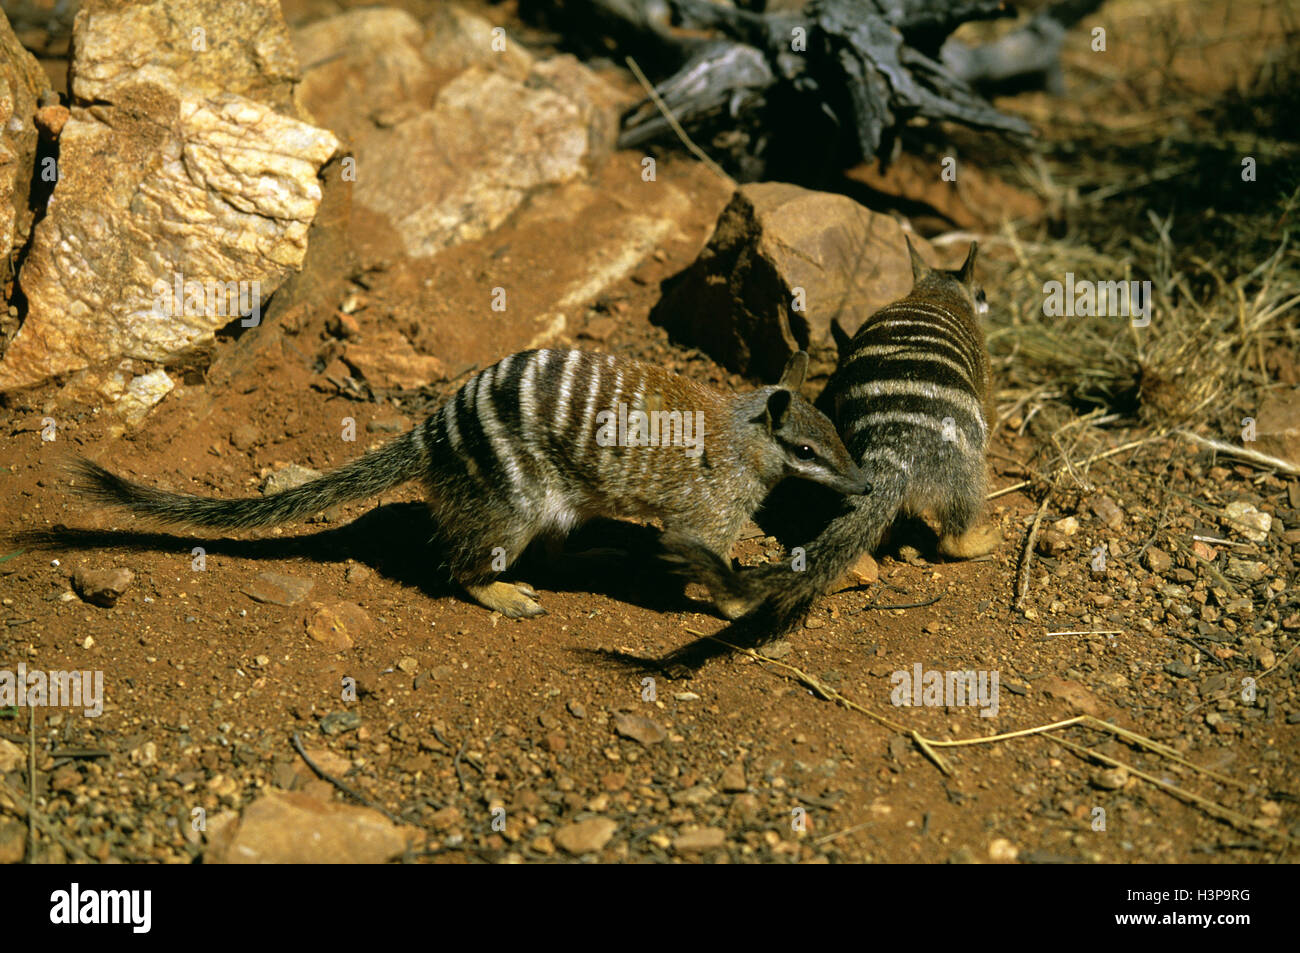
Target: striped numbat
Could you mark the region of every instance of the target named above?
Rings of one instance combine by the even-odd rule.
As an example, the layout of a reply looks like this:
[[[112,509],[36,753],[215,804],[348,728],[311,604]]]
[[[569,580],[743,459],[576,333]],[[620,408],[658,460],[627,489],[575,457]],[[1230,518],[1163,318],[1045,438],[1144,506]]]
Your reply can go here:
[[[266,527],[303,519],[342,502],[367,498],[410,480],[422,481],[451,577],[481,604],[513,618],[543,613],[530,586],[495,579],[537,537],[554,543],[582,522],[597,516],[659,519],[666,528],[689,536],[724,560],[745,523],[771,488],[788,475],[812,480],[847,494],[870,490],[828,418],[796,393],[807,367],[807,354],[795,355],[778,385],[739,395],[726,394],[643,362],[577,350],[536,350],[517,353],[476,374],[438,411],[405,435],[314,481],[264,498],[224,500],[161,491],[130,482],[87,460],[76,460],[77,493],[165,523],[217,528]]]
[[[836,327],[841,358],[820,405],[829,407],[849,451],[866,472],[873,489],[870,495],[847,498],[841,511],[806,548],[801,571],[790,561],[735,571],[719,553],[677,533],[664,536],[668,559],[689,577],[706,584],[728,617],[752,613],[747,622],[759,639],[785,632],[803,618],[811,604],[864,554],[874,551],[899,515],[930,515],[940,524],[939,552],[951,558],[968,558],[990,552],[999,541],[994,526],[981,525],[986,485],[986,450],[990,396],[990,363],[977,315],[987,311],[984,294],[972,277],[978,245],[972,243],[964,265],[957,271],[930,269],[908,241],[915,283],[910,295],[873,313],[850,340]]]

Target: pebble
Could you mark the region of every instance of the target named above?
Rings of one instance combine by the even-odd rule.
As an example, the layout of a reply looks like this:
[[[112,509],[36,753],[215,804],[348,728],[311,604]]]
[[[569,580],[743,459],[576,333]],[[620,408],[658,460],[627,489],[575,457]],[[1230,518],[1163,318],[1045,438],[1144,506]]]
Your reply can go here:
[[[1100,769],[1093,772],[1089,780],[1095,787],[1105,790],[1120,790],[1126,785],[1129,779],[1129,773],[1126,769],[1119,767]]]
[[[566,707],[573,717],[579,719],[585,719],[586,715],[586,707],[580,702],[575,699],[568,702]]]
[[[715,791],[707,785],[697,785],[683,790],[677,791],[670,795],[670,801],[676,806],[697,806],[705,804],[714,797]]]
[[[1072,515],[1052,523],[1053,529],[1067,537],[1072,537],[1078,533],[1080,526],[1078,519]]]
[[[553,838],[555,844],[568,853],[577,855],[599,851],[609,842],[618,828],[618,823],[607,818],[593,818],[569,824],[555,831]]]
[[[1106,495],[1102,494],[1092,498],[1089,502],[1089,507],[1092,511],[1103,524],[1112,529],[1119,529],[1123,523],[1124,513],[1115,502]]]
[[[368,567],[360,564],[349,566],[345,573],[345,581],[348,583],[357,583],[362,582],[370,578],[373,573]]]
[[[988,852],[990,860],[997,862],[1015,862],[1019,855],[1019,849],[1013,845],[1007,838],[995,838],[989,845]]]
[[[333,800],[318,800],[302,792],[287,792],[270,790],[245,809],[234,830],[223,829],[218,836],[210,822],[208,848],[204,858],[205,863],[347,864],[382,864],[406,851],[411,832],[394,824],[378,811]]]
[[[1163,574],[1169,570],[1172,564],[1172,559],[1170,555],[1157,547],[1153,546],[1148,548],[1144,556],[1144,561],[1148,569],[1157,574]]]
[[[726,834],[724,830],[714,827],[706,827],[680,834],[673,842],[673,848],[678,852],[693,852],[719,848],[724,846],[726,841]]]
[[[1165,664],[1164,668],[1165,672],[1172,675],[1183,678],[1192,678],[1196,675],[1195,671],[1192,667],[1181,661],[1177,660]]]
[[[309,593],[313,586],[313,582],[281,574],[265,571],[259,573],[256,577],[244,586],[241,591],[257,602],[288,606],[296,605]]]
[[[241,451],[247,451],[256,445],[261,440],[261,432],[255,425],[246,422],[236,427],[229,438],[232,446]]]
[[[0,864],[18,864],[24,859],[27,834],[26,824],[14,819],[0,818]]]
[[[271,473],[262,483],[261,490],[264,495],[274,495],[303,485],[322,476],[322,472],[296,464],[290,464]]]
[[[793,651],[793,646],[791,642],[784,640],[777,640],[758,647],[755,650],[760,656],[775,660],[783,658],[788,655]]]
[[[307,623],[307,631],[310,637],[332,652],[342,651],[353,647],[355,637],[365,637],[373,633],[374,623],[361,607],[352,602],[340,602],[329,605],[321,606]]]
[[[26,756],[21,748],[4,738],[0,738],[0,774],[20,769],[26,763]]]
[[[1272,522],[1271,516],[1267,513],[1261,512],[1251,504],[1238,500],[1228,504],[1224,511],[1226,519],[1236,531],[1253,542],[1264,542],[1267,538]]]
[[[732,793],[737,793],[746,791],[748,787],[742,763],[738,761],[730,765],[723,771],[719,781],[719,787],[723,792]]]
[[[642,716],[619,712],[614,715],[614,729],[621,736],[635,740],[648,747],[662,742],[667,739],[667,731],[655,722]]]
[[[119,567],[108,569],[91,569],[79,568],[74,572],[73,579],[74,588],[84,601],[103,607],[110,608],[115,605],[134,579],[134,574],[131,570]]]
[[[330,735],[336,735],[359,728],[363,722],[359,713],[348,711],[327,714],[320,720],[320,728],[323,734]]]

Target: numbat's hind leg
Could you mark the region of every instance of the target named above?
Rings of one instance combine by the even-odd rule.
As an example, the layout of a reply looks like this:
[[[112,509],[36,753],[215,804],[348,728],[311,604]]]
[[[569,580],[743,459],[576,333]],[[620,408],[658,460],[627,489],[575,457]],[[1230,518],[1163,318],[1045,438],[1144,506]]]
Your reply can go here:
[[[497,581],[492,583],[480,585],[465,585],[464,587],[471,596],[487,608],[497,611],[510,618],[520,618],[533,617],[546,614],[546,610],[533,599],[538,595],[528,584]]]
[[[1002,540],[998,527],[989,522],[974,526],[962,533],[941,536],[938,546],[939,553],[948,559],[969,559],[987,554],[996,549]]]

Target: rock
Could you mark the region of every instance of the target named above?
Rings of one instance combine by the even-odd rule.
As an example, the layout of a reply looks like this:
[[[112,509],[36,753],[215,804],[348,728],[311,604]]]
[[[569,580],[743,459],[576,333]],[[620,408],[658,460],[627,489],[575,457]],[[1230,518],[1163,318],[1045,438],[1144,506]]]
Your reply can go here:
[[[642,716],[620,712],[614,716],[614,728],[619,735],[639,742],[643,745],[648,747],[663,742],[667,737],[667,731],[655,722]]]
[[[263,571],[239,590],[257,602],[288,606],[296,605],[309,593],[313,586],[312,581],[267,571]]]
[[[1053,557],[1061,555],[1070,549],[1070,541],[1065,535],[1052,528],[1047,528],[1041,530],[1035,541],[1035,548],[1039,554],[1046,556]]]
[[[449,806],[436,811],[430,818],[430,823],[434,830],[444,833],[453,829],[462,823],[464,819],[462,811],[458,808],[453,806]]]
[[[678,835],[673,842],[673,849],[680,853],[696,852],[724,847],[726,840],[726,835],[724,830],[714,827],[701,828]]]
[[[0,10],[0,287],[9,281],[12,252],[24,245],[30,234],[34,213],[29,204],[33,176],[44,170],[37,169],[38,132],[34,120],[42,97],[50,89],[47,76],[35,58],[23,48],[4,13]]]
[[[332,653],[352,648],[355,638],[367,638],[374,630],[374,623],[366,612],[353,602],[338,602],[328,605],[321,606],[307,623],[307,631],[310,637]]]
[[[58,139],[63,127],[71,116],[69,108],[55,104],[42,107],[34,113],[34,121],[38,127],[52,138]]]
[[[383,863],[403,854],[414,830],[397,826],[377,811],[369,808],[315,799],[303,793],[269,790],[245,809],[237,824],[227,828],[215,844],[210,842],[204,858],[205,863],[344,864],[370,864]]]
[[[1123,511],[1107,496],[1102,493],[1091,498],[1088,502],[1088,507],[1104,525],[1112,529],[1118,529],[1122,525],[1124,516]]]
[[[1086,688],[1077,682],[1054,676],[1048,676],[1038,681],[1037,686],[1046,696],[1058,699],[1064,702],[1073,710],[1094,716],[1100,716],[1102,709],[1101,702]]]
[[[142,423],[152,409],[159,403],[174,389],[175,384],[162,368],[157,370],[132,378],[121,395],[115,401],[114,410],[128,426],[135,427]]]
[[[1019,850],[1007,838],[995,838],[989,845],[988,851],[990,860],[995,862],[1006,863],[1015,862],[1019,855]]]
[[[1263,401],[1256,419],[1256,441],[1250,448],[1282,459],[1300,467],[1300,391],[1293,389],[1276,391]]]
[[[362,724],[362,718],[358,713],[350,711],[329,713],[320,720],[320,731],[327,736],[331,736],[358,729]]]
[[[567,709],[574,718],[579,719],[586,719],[586,707],[579,701],[574,699],[567,702]]]
[[[588,133],[577,105],[555,91],[531,86],[476,65],[454,79],[440,90],[433,106],[388,129],[376,129],[356,144],[357,180],[354,193],[355,202],[387,218],[406,255],[420,258],[493,231],[536,189],[560,184],[585,175],[583,160],[588,154]],[[383,174],[393,155],[402,156],[402,175]]]
[[[1054,523],[1052,527],[1066,537],[1072,537],[1078,533],[1080,526],[1078,519],[1073,516],[1068,516]]]
[[[452,4],[444,4],[436,7],[426,20],[427,39],[422,48],[423,58],[436,69],[459,72],[471,66],[479,65],[495,69],[517,78],[525,76],[533,65],[533,59],[520,45],[507,36],[504,50],[493,50],[493,23],[473,15]]]
[[[1129,779],[1129,773],[1126,768],[1118,767],[1094,770],[1089,778],[1094,787],[1105,790],[1119,790],[1125,787]]]
[[[873,556],[864,552],[850,568],[841,580],[841,584],[847,586],[858,586],[874,584],[879,578],[879,567]]]
[[[72,114],[59,136],[59,175],[45,216],[37,226],[18,281],[30,304],[26,320],[0,363],[0,390],[30,385],[48,377],[124,356],[152,362],[167,362],[211,341],[214,331],[259,307],[304,259],[307,232],[322,198],[317,173],[339,145],[332,134],[301,121],[292,94],[297,66],[276,1],[258,0],[236,5],[207,0],[176,4],[163,0],[128,5],[96,0],[83,6],[76,20],[71,76]],[[193,43],[202,41],[208,48],[196,54]]]
[[[21,863],[25,855],[27,831],[26,825],[19,820],[0,817],[0,864],[16,864]]]
[[[1271,515],[1260,511],[1253,505],[1240,500],[1229,503],[1225,509],[1225,518],[1232,528],[1253,542],[1261,543],[1266,540],[1272,523]]]
[[[610,840],[618,828],[618,823],[607,818],[593,818],[564,826],[555,831],[553,838],[555,845],[572,854],[578,855],[600,851]]]
[[[435,356],[417,353],[408,339],[397,330],[383,330],[365,336],[363,341],[348,344],[342,353],[343,360],[358,374],[374,387],[386,389],[417,389],[427,384],[447,379],[447,371],[441,360]]]
[[[4,738],[0,738],[0,774],[21,769],[26,763],[27,757],[23,750],[13,743]]]
[[[157,750],[156,743],[152,741],[146,741],[127,752],[130,762],[140,767],[150,767],[157,763]]]
[[[1153,546],[1148,548],[1144,556],[1144,562],[1153,573],[1161,575],[1168,571],[1172,564],[1171,556],[1157,547]]]
[[[1185,678],[1194,678],[1196,675],[1195,669],[1181,661],[1176,660],[1166,664],[1163,670],[1167,673],[1176,677]]]
[[[781,639],[765,643],[755,648],[755,651],[762,657],[774,660],[778,660],[787,656],[793,651],[793,645],[790,641]]]
[[[322,476],[322,472],[314,469],[296,464],[290,464],[273,472],[266,478],[261,487],[261,492],[268,496],[287,491],[303,485]]]
[[[261,439],[261,431],[253,424],[248,421],[235,427],[230,436],[230,443],[236,450],[247,451],[253,448]]]
[[[738,761],[728,766],[723,772],[719,780],[719,787],[723,792],[732,793],[737,793],[746,791],[748,787],[742,763]]]
[[[698,806],[709,802],[715,795],[715,791],[707,785],[698,785],[674,792],[670,796],[670,801],[676,806]]]
[[[129,569],[119,567],[99,570],[80,567],[73,574],[73,585],[83,600],[99,606],[111,608],[115,605],[134,579],[134,573]]]
[[[1267,566],[1257,560],[1245,559],[1230,557],[1227,562],[1226,575],[1248,582],[1256,582],[1264,578],[1267,572]]]
[[[729,369],[757,379],[776,381],[790,355],[799,348],[809,351],[816,373],[830,371],[837,357],[830,322],[838,311],[840,325],[850,336],[873,312],[911,292],[912,272],[902,228],[891,216],[872,212],[845,196],[816,192],[780,182],[741,185],[719,217],[712,237],[693,265],[666,284],[665,293],[650,315],[652,322],[663,326],[681,342],[701,348]],[[921,255],[933,263],[938,258],[926,241],[913,238]],[[803,289],[802,302],[795,302],[795,289]]]
[[[351,584],[363,582],[370,578],[373,573],[367,566],[358,564],[349,567],[345,572],[345,581]]]

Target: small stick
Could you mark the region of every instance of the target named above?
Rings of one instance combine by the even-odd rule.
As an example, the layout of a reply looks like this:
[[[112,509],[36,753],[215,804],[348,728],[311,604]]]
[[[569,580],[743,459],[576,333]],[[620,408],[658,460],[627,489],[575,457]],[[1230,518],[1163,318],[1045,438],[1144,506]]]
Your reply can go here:
[[[1285,460],[1276,457],[1221,441],[1203,437],[1186,430],[1179,429],[1174,432],[1190,441],[1218,452],[1236,456],[1292,475],[1300,474],[1300,467]]]
[[[734,186],[734,180],[690,139],[675,117],[669,110],[632,57],[628,56],[625,61],[670,126],[685,146],[712,171],[724,181]]]
[[[396,824],[405,825],[406,821],[393,814],[383,807],[375,804],[356,791],[315,764],[307,754],[299,738],[299,734],[295,732],[292,736],[293,745],[308,767],[321,778],[334,786],[343,793],[364,806],[377,811]]]
[[[1051,497],[1050,491],[1042,500],[1031,527],[1026,542],[1017,585],[1017,597],[1013,608],[1020,609],[1027,595],[1030,582],[1030,571],[1033,555],[1033,551],[1040,524]]]

